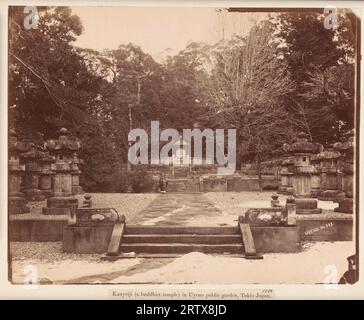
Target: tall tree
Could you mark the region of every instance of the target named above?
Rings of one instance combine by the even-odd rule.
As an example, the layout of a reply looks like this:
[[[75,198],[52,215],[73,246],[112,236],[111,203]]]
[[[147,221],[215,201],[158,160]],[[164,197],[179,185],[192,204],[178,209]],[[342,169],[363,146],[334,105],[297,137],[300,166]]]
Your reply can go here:
[[[212,115],[218,119],[220,126],[227,128],[236,128],[238,141],[238,158],[248,160],[255,160],[259,163],[292,134],[288,114],[285,110],[283,102],[285,97],[293,91],[294,87],[286,64],[278,56],[277,43],[273,39],[274,25],[268,21],[263,21],[253,27],[247,37],[236,37],[229,41],[224,41],[216,46],[214,54],[213,68],[206,82],[201,82],[201,98],[211,109]]]
[[[72,13],[69,7],[37,7],[39,18],[37,28],[28,30],[24,28],[23,21],[25,17],[22,6],[11,6],[9,10],[9,118],[10,126],[15,126],[19,133],[30,135],[36,132],[49,136],[61,126],[74,127],[76,122],[87,116],[87,108],[92,104],[99,85],[99,79],[89,72],[82,58],[71,44],[82,31],[82,25],[80,19]]]
[[[280,50],[289,67],[296,86],[295,91],[288,100],[289,111],[295,114],[294,123],[298,130],[302,130],[309,134],[312,140],[325,144],[329,144],[338,139],[343,132],[353,127],[354,101],[354,67],[355,43],[354,39],[355,19],[351,12],[343,10],[338,12],[337,27],[327,28],[324,23],[325,15],[317,11],[307,12],[292,12],[280,14],[274,19],[278,36],[281,40]]]

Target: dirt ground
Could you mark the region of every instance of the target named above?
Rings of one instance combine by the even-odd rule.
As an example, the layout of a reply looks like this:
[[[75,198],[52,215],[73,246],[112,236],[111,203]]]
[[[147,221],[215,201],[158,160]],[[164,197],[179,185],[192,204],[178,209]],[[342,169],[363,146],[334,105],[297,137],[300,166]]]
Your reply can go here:
[[[170,283],[233,284],[268,283],[272,284],[285,283],[301,283],[312,284],[326,282],[328,270],[334,270],[334,277],[338,280],[347,269],[347,257],[355,253],[354,242],[327,242],[303,243],[303,252],[286,254],[265,254],[263,260],[249,260],[224,256],[214,256],[193,252],[174,259],[145,259],[137,258],[123,259],[111,262],[101,260],[98,254],[66,254],[61,252],[62,242],[13,242],[10,247],[12,262],[13,283],[22,284],[29,270],[35,270],[37,281],[42,284],[93,283]],[[92,194],[93,207],[113,207],[126,217],[128,223],[161,224],[179,223],[185,225],[205,226],[210,225],[235,225],[238,216],[250,207],[270,207],[271,192],[231,192],[227,193],[214,193],[196,194],[198,201],[185,197],[183,201],[174,198],[170,201],[159,194]],[[338,216],[351,219],[351,215],[333,213],[336,203],[319,201],[319,205],[323,210],[323,214],[331,217]],[[40,215],[40,204],[34,203],[32,215]],[[281,203],[285,204],[285,196],[280,196]],[[203,210],[208,210],[209,214],[203,214]],[[83,196],[78,197],[82,204]]]
[[[208,255],[196,252],[190,253],[175,259],[145,259],[135,258],[118,260],[114,262],[102,261],[99,255],[79,254],[67,254],[61,253],[61,242],[26,243],[14,242],[10,246],[13,253],[12,259],[13,283],[24,284],[24,277],[29,270],[29,266],[36,270],[39,283],[49,284],[88,283],[166,283],[179,284],[183,283],[216,284],[244,284],[257,283],[274,284],[285,283],[289,284],[300,283],[310,284],[325,283],[328,270],[334,270],[334,277],[339,278],[347,269],[347,257],[353,254],[355,249],[353,242],[327,242],[303,243],[303,252],[284,254],[265,254],[263,260],[248,260],[241,258]]]

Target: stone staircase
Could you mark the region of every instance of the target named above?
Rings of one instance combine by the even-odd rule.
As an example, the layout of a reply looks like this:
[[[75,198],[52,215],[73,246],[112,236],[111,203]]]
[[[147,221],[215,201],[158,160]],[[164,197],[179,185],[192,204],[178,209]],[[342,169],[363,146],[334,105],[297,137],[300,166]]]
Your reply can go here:
[[[126,226],[125,232],[120,249],[120,253],[126,253],[133,252],[138,253],[165,254],[184,254],[192,252],[196,252],[222,254],[243,254],[244,250],[241,236],[237,227],[176,227],[154,226]]]
[[[112,261],[125,258],[137,257],[146,258],[167,258],[176,257],[193,252],[246,258],[249,259],[262,259],[262,255],[256,254],[252,238],[248,240],[251,235],[250,231],[243,231],[237,227],[195,227],[155,226],[125,225],[125,229],[114,228],[114,232],[110,241],[108,253],[101,259]],[[253,247],[254,252],[250,251]]]

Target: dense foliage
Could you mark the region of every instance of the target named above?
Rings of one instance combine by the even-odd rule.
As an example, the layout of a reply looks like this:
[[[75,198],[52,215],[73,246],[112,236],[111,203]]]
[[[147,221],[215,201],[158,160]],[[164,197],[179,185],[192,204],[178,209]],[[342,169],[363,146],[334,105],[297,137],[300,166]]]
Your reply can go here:
[[[184,50],[173,56],[167,56],[161,64],[133,43],[122,44],[116,49],[99,52],[89,49],[76,47],[73,42],[83,32],[82,21],[67,7],[38,7],[39,21],[37,29],[25,30],[22,22],[24,18],[23,7],[10,7],[9,18],[9,127],[15,129],[22,139],[31,139],[41,143],[44,139],[52,137],[60,127],[66,127],[83,140],[82,156],[85,162],[82,179],[85,189],[119,191],[125,188],[125,181],[134,181],[135,189],[142,188],[141,174],[125,174],[128,146],[127,135],[130,129],[137,127],[149,130],[150,120],[159,120],[162,128],[228,128],[236,128],[238,139],[238,161],[261,161],[270,157],[279,146],[289,141],[300,131],[305,131],[313,140],[327,145],[339,139],[342,133],[354,126],[355,43],[356,19],[352,12],[340,12],[338,29],[325,29],[323,22],[324,16],[314,12],[288,13],[276,14],[254,25],[246,36],[235,35],[229,40],[224,39],[213,45],[204,43],[189,43]]]

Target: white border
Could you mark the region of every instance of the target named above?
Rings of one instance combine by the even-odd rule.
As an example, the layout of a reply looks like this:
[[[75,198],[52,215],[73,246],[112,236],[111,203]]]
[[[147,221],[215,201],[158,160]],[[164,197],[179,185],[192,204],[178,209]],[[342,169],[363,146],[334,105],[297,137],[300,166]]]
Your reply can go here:
[[[258,1],[210,1],[152,1],[102,1],[95,0],[83,1],[8,1],[0,0],[0,12],[1,78],[0,100],[1,98],[0,121],[1,138],[0,175],[1,187],[0,198],[0,299],[108,299],[110,290],[114,289],[125,290],[137,288],[141,290],[162,290],[175,291],[180,289],[189,290],[226,290],[233,291],[261,289],[271,288],[275,290],[275,298],[280,299],[359,299],[364,297],[364,270],[361,275],[359,282],[354,285],[347,285],[337,286],[337,289],[328,289],[323,285],[189,285],[41,285],[35,290],[30,290],[21,285],[11,285],[7,279],[8,275],[7,254],[7,45],[7,5],[63,5],[122,6],[179,7],[187,6],[192,7],[288,7],[324,7],[328,5],[358,9],[363,24],[363,13],[364,3],[356,1]],[[360,245],[362,242],[364,233],[362,219],[360,218]],[[364,142],[364,130],[361,119],[360,128],[360,140]],[[361,76],[361,92],[363,94],[364,78],[362,65]],[[360,176],[359,190],[364,190],[363,180]],[[361,209],[362,207],[362,195],[358,195]],[[359,154],[364,154],[363,146],[360,146]],[[361,158],[359,167],[363,168],[363,162]],[[363,105],[363,95],[361,94],[361,105]],[[360,118],[364,116],[363,111]],[[293,265],[288,267],[295,268]],[[363,51],[363,42],[361,50]],[[361,270],[363,270],[363,261]]]

